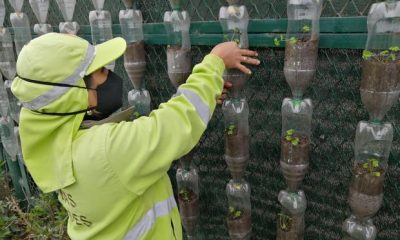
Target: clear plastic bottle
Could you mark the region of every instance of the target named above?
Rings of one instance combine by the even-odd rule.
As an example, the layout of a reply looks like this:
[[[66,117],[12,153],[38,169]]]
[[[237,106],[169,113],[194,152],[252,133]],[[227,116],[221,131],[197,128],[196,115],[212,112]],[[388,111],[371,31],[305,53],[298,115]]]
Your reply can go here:
[[[400,94],[400,23],[400,2],[387,0],[389,1],[373,4],[369,13],[367,22],[368,26],[368,37],[366,46],[366,50],[363,54],[362,77],[360,89],[362,102],[369,113],[371,120],[381,121],[386,113],[398,99]]]
[[[49,6],[49,0],[29,0],[29,2],[34,13],[39,23],[34,25],[34,32],[39,35],[42,35],[53,31],[53,30],[50,24],[46,24]]]
[[[79,23],[75,22],[72,21],[74,13],[76,2],[76,0],[56,0],[57,3],[62,13],[64,20],[64,22],[60,22],[59,27],[61,33],[65,33],[72,34],[76,35],[80,28]]]
[[[199,188],[198,184],[199,178],[197,170],[193,164],[189,161],[181,161],[181,166],[177,169],[176,176],[177,183],[178,187],[178,199],[181,218],[183,226],[189,238],[195,236],[195,231],[199,218]]]
[[[101,10],[96,10],[94,11],[90,11],[89,14],[89,20],[91,29],[92,39],[92,44],[95,45],[100,44],[113,38],[112,31],[112,22],[111,15],[109,11]],[[115,66],[115,62],[110,62],[106,67],[112,71],[114,71]],[[94,5],[98,7],[103,5],[95,1],[93,1]]]
[[[16,73],[16,61],[13,48],[13,41],[10,33],[8,29],[6,28],[0,27],[0,69],[5,79],[12,79],[15,77]]]
[[[316,64],[318,55],[319,33],[319,20],[322,8],[322,0],[288,0],[287,10],[288,14],[288,25],[286,37],[286,43],[285,56],[284,71],[285,77],[291,89],[294,98],[301,98],[315,75],[316,69]]]
[[[246,240],[250,239],[252,230],[251,211],[251,206],[250,197],[251,193],[250,186],[244,179],[231,179],[226,187],[226,193],[228,200],[229,207],[228,208],[228,215],[226,219],[230,239],[235,240]]]
[[[242,98],[243,99],[229,99],[224,102],[222,108],[224,116],[225,130],[224,129],[225,147],[225,160],[229,168],[231,174],[233,178],[240,178],[244,176],[246,167],[247,167],[249,159],[249,142],[250,142],[248,118],[249,114],[249,108],[246,99]]]
[[[10,114],[12,118],[15,122],[19,123],[19,118],[22,105],[14,95],[11,90],[12,80],[6,80],[4,83],[4,84],[8,98],[10,109]]]
[[[29,19],[27,15],[21,12],[10,13],[10,21],[14,31],[14,41],[17,54],[18,56],[23,47],[26,44],[32,39],[30,27]]]
[[[4,0],[0,0],[0,27],[4,27],[4,22],[6,14],[5,6],[4,4]]]
[[[167,55],[168,75],[172,83],[176,88],[180,85],[185,82],[188,77],[191,73],[191,47],[189,32],[191,20],[189,14],[185,11],[180,11],[174,10],[165,12],[164,17],[164,23],[169,39],[173,43],[167,47]]]
[[[300,191],[294,192],[280,191],[278,196],[278,200],[282,206],[281,213],[278,214],[277,229],[277,240],[304,240],[304,232],[305,226],[304,215],[307,205],[307,201],[304,193],[301,189]]]
[[[312,104],[310,99],[295,99],[285,98],[282,104],[282,126],[281,149],[281,156],[280,161],[281,169],[288,185],[288,190],[293,192],[298,190],[298,188],[307,172],[309,165],[309,152],[311,140],[311,122],[313,109]]]
[[[14,133],[14,123],[10,116],[2,116],[0,119],[0,129],[1,141],[3,145],[4,148],[13,161],[16,161],[16,157],[18,152],[18,145],[16,137]]]
[[[126,10],[121,10],[119,13],[119,18],[121,26],[122,36],[128,43],[127,49],[124,55],[124,65],[132,84],[135,89],[141,89],[143,88],[142,84],[144,75],[146,70],[146,62],[144,45],[143,24],[143,20],[141,11],[137,10],[128,9]]]
[[[240,48],[248,48],[249,46],[247,30],[249,21],[249,16],[247,10],[245,6],[231,5],[227,7],[221,7],[219,14],[219,20],[223,30],[224,34],[224,41],[236,41],[239,45]],[[244,86],[248,79],[248,75],[236,69],[225,70],[223,77],[225,81],[232,83],[232,87],[229,90],[229,97],[234,98],[239,98],[242,90]]]
[[[131,9],[133,6],[133,0],[123,0],[123,2],[125,6],[127,9]]]
[[[21,12],[23,6],[24,0],[9,0],[10,5],[12,6],[16,13],[17,12]]]
[[[1,116],[8,116],[9,114],[10,109],[9,102],[6,89],[5,88],[3,80],[1,74],[0,77],[0,112]]]
[[[179,10],[181,9],[181,5],[180,0],[169,0],[170,5],[173,10]]]
[[[128,92],[128,101],[129,105],[134,106],[135,106],[135,113],[136,117],[142,116],[146,116],[151,112],[151,108],[150,103],[151,105],[151,99],[150,94],[147,90],[143,89],[134,89]]]

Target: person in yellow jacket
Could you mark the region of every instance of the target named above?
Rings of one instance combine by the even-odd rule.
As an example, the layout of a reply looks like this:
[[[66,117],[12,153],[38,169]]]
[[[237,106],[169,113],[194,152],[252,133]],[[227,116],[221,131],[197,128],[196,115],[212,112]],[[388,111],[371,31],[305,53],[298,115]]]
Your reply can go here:
[[[217,46],[194,69],[187,82],[179,87],[176,94],[167,102],[162,104],[147,117],[142,117],[132,122],[127,121],[111,122],[95,125],[89,128],[83,128],[81,124],[87,120],[99,120],[107,122],[108,117],[122,106],[122,80],[114,73],[103,67],[122,55],[126,48],[126,42],[121,38],[116,38],[99,45],[93,46],[83,39],[75,36],[55,33],[50,33],[32,40],[22,49],[17,62],[17,76],[12,83],[12,92],[23,104],[20,116],[20,133],[22,150],[27,167],[38,187],[44,192],[57,191],[59,200],[68,212],[68,233],[71,239],[153,239],[157,240],[170,239],[182,239],[182,229],[179,214],[167,172],[172,162],[186,154],[194,147],[205,130],[216,106],[216,100],[221,94],[224,86],[222,77],[223,69],[236,67],[245,72],[251,73],[242,63],[259,64],[254,51],[239,49],[236,43],[224,43]]]

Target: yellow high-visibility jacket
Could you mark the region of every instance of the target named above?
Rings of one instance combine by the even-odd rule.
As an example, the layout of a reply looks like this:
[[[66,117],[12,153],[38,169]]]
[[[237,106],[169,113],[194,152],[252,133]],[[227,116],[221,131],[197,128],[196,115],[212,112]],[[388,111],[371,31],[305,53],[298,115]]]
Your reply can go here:
[[[172,162],[186,154],[194,147],[205,130],[216,106],[216,99],[221,93],[223,86],[222,74],[225,67],[223,61],[217,56],[210,54],[204,58],[203,62],[197,65],[185,84],[180,86],[176,95],[151,113],[149,117],[142,117],[132,122],[109,123],[78,131],[72,144],[73,171],[76,182],[58,191],[59,200],[69,213],[68,234],[73,239],[155,239],[160,240],[175,239],[182,240],[182,229],[179,214],[167,172]]]

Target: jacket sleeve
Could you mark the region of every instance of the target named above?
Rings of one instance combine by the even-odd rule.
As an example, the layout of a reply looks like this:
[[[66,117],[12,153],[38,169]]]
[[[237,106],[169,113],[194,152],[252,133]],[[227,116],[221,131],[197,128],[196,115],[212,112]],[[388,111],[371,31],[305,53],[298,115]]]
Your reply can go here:
[[[211,54],[206,56],[202,62],[196,66],[186,82],[179,87],[176,94],[167,102],[160,105],[159,109],[152,111],[149,117],[142,117],[132,122],[124,122],[113,125],[109,129],[106,141],[106,154],[113,170],[127,189],[136,194],[140,195],[149,187],[161,178],[168,170],[173,160],[178,159],[186,154],[196,145],[206,128],[216,106],[216,98],[221,94],[223,87],[222,73],[225,67],[221,58]]]

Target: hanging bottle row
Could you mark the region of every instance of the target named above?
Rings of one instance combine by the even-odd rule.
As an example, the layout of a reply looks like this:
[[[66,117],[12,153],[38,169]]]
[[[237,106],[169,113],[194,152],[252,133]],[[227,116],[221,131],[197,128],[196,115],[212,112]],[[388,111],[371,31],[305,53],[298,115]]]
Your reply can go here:
[[[362,101],[371,119],[358,123],[355,138],[355,159],[352,170],[348,201],[352,214],[343,224],[344,239],[371,240],[376,239],[377,231],[371,218],[379,211],[383,201],[384,184],[394,132],[392,124],[383,121],[385,115],[400,97],[400,1],[387,0],[372,5],[367,19],[368,37],[366,48],[363,53],[362,76],[360,91]],[[317,70],[320,30],[319,26],[323,0],[287,0],[288,21],[286,34],[274,39],[275,46],[285,46],[285,53],[283,73],[293,96],[283,99],[281,110],[282,122],[280,145],[280,168],[287,187],[280,191],[277,198],[281,209],[276,218],[278,240],[303,240],[306,225],[305,214],[307,206],[306,193],[300,187],[309,169],[310,161],[320,161],[320,159],[310,159],[312,142],[312,121],[313,107],[312,100],[303,96],[315,77]],[[243,91],[249,75],[235,69],[226,69],[223,75],[224,81],[233,84],[222,106],[224,126],[224,157],[231,176],[227,182],[225,190],[227,202],[225,221],[230,239],[250,239],[252,234],[251,187],[244,177],[251,158],[250,149],[249,105]],[[26,196],[30,195],[18,134],[19,113],[22,106],[12,94],[10,88],[16,73],[16,58],[24,45],[32,39],[29,17],[22,11],[24,0],[8,0],[14,11],[9,16],[13,34],[3,24],[6,16],[4,0],[0,0],[0,114],[0,133],[3,146],[11,159],[7,164],[18,172],[13,182],[19,185]],[[151,97],[146,87],[145,76],[147,64],[143,28],[143,16],[135,0],[122,0],[125,9],[120,9],[118,17],[122,36],[127,42],[127,49],[124,55],[123,63],[132,87],[127,96],[128,103],[135,108],[135,117],[146,116],[151,112]],[[171,84],[177,89],[186,82],[192,70],[192,62],[190,33],[191,19],[180,0],[169,0],[171,10],[164,13],[163,20],[169,44],[166,48],[167,73]],[[203,239],[203,234],[200,230],[200,177],[191,152],[180,160],[176,175],[178,203],[183,226],[188,239]],[[227,0],[227,5],[220,8],[218,17],[225,41],[235,41],[242,50],[249,48],[248,28],[250,19],[246,6],[239,0]],[[111,12],[103,9],[105,0],[92,0],[93,8],[88,17],[90,25],[92,45],[97,45],[113,38],[113,28]],[[73,18],[77,0],[55,0],[62,14],[63,22],[59,22],[59,32],[78,35],[80,26]],[[53,32],[53,27],[47,22],[50,0],[28,0],[38,23],[33,26],[33,32],[37,35]],[[115,61],[106,66],[110,70],[115,70]]]

